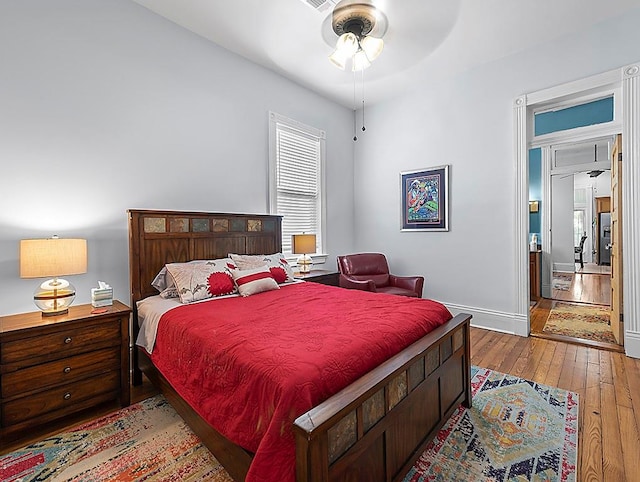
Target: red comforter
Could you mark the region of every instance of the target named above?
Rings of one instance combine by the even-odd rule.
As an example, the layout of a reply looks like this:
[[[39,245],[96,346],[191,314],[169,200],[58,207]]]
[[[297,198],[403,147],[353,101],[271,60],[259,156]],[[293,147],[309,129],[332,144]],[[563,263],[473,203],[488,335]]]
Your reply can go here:
[[[152,360],[182,397],[217,430],[230,440],[255,454],[246,481],[295,481],[295,448],[292,421],[452,317],[444,305],[434,301],[336,288],[313,283],[301,283],[244,298],[228,298],[178,307],[166,313],[160,321]]]

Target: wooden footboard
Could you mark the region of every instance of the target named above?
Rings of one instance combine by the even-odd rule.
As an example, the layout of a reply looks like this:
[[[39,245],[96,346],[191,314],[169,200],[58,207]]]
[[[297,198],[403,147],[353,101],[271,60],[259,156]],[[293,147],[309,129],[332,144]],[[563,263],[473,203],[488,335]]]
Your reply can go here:
[[[471,407],[469,332],[471,315],[461,314],[395,356],[323,403],[297,418],[294,424],[296,436],[297,482],[360,481],[376,482],[402,480],[429,443],[460,403]]]

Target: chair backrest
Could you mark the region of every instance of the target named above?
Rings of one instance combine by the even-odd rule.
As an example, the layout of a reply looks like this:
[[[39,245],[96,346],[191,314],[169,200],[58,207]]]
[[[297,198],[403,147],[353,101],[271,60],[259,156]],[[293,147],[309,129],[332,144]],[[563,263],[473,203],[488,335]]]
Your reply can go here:
[[[588,235],[584,234],[583,235],[581,238],[579,245],[579,249],[582,250],[584,249],[584,244],[587,238],[587,236]]]
[[[362,281],[372,279],[377,287],[387,286],[389,283],[389,270],[386,258],[383,254],[377,253],[361,253],[349,255],[338,256],[338,268],[341,273],[356,280]]]

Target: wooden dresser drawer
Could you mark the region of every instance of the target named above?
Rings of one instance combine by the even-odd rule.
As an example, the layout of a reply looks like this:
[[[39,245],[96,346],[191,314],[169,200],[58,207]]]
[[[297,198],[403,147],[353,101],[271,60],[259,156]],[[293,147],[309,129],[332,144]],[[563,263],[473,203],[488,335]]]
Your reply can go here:
[[[120,384],[120,371],[113,371],[97,377],[57,387],[53,389],[4,403],[2,413],[2,426],[8,426],[39,417],[50,412],[59,411],[64,415],[77,411],[76,402],[92,398],[106,392],[113,392],[113,398],[117,398]]]
[[[1,396],[6,399],[17,394],[23,394],[93,376],[99,376],[105,372],[116,370],[120,367],[120,346],[95,351],[82,354],[7,373],[1,377]]]
[[[0,354],[0,362],[5,365],[27,359],[30,365],[67,356],[71,354],[87,351],[102,346],[108,346],[119,345],[121,337],[120,330],[120,323],[117,318],[108,323],[92,324],[65,329],[64,326],[59,329],[37,337],[20,339],[6,342],[2,345],[2,350]]]

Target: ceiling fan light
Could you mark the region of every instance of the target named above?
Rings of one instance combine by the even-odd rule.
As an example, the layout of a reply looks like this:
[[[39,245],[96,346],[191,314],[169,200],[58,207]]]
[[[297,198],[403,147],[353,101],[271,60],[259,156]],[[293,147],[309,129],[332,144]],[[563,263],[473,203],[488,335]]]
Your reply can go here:
[[[355,72],[361,71],[369,67],[371,64],[364,50],[360,50],[353,56],[352,69]]]
[[[338,39],[336,45],[336,50],[341,52],[345,57],[345,58],[353,56],[358,50],[358,39],[355,34],[351,33],[343,33]]]
[[[346,62],[349,56],[345,56],[340,50],[336,49],[328,58],[334,65],[342,70],[345,70],[346,66]]]
[[[361,40],[360,44],[362,49],[366,54],[367,57],[370,62],[374,61],[380,54],[382,52],[384,45],[384,41],[380,38],[373,37],[371,36],[367,36]]]

